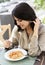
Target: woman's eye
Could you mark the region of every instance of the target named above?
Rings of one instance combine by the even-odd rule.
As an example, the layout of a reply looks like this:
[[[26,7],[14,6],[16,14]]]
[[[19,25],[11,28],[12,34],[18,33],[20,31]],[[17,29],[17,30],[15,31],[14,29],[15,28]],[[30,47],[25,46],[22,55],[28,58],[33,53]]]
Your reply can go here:
[[[18,19],[15,21],[17,21],[21,22],[22,20],[23,19]]]
[[[21,19],[17,20],[20,22],[23,20]]]

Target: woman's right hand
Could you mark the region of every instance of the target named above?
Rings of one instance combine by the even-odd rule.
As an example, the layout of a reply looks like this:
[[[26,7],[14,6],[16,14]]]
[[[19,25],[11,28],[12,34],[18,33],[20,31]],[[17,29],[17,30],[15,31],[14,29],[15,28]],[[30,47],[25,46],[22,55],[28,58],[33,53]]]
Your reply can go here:
[[[9,40],[5,40],[4,43],[4,47],[6,48],[10,48],[12,44]]]

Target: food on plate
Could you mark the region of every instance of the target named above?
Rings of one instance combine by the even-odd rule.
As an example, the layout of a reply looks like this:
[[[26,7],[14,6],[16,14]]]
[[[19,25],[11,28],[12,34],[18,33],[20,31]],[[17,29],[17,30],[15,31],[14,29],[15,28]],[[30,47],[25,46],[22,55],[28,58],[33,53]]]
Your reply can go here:
[[[9,58],[14,59],[18,59],[24,56],[25,55],[21,52],[23,51],[16,50],[18,51],[13,51],[9,53]]]

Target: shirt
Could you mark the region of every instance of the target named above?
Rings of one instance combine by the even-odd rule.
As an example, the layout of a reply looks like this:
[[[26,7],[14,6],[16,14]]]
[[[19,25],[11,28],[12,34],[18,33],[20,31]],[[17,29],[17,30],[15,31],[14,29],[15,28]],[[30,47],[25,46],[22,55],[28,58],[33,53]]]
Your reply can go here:
[[[36,56],[41,55],[39,54],[43,51],[45,51],[45,25],[41,23],[38,31],[38,38],[37,36],[33,36],[33,34],[30,34],[29,37],[30,38],[28,38],[25,30],[21,32],[18,32],[18,27],[15,25],[12,31],[12,32],[11,36],[9,40],[12,42],[14,42],[15,38],[17,40],[21,48],[28,50],[28,54],[32,56]]]

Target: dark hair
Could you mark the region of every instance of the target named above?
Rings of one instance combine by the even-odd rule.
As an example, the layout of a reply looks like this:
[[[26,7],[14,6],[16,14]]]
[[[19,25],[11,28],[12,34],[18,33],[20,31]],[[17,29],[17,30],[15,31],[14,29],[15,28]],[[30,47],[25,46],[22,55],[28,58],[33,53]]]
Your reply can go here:
[[[17,5],[16,6],[13,10],[12,13],[12,15],[20,19],[25,20],[31,21],[35,21],[36,17],[37,18],[35,13],[31,6],[24,2],[21,3]],[[35,23],[31,22],[30,25],[32,28],[33,29],[34,28],[34,24]],[[15,24],[17,25],[16,22],[15,20]]]

